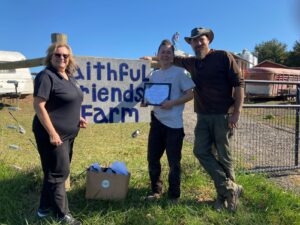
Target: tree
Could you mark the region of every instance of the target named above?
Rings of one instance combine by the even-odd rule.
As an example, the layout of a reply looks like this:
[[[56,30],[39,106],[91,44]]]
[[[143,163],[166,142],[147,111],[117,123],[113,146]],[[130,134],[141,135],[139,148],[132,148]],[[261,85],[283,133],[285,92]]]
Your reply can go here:
[[[254,50],[258,55],[258,61],[259,63],[265,60],[269,60],[275,62],[275,63],[284,64],[286,60],[288,53],[286,49],[287,49],[287,45],[283,43],[281,43],[277,40],[275,39],[270,40],[272,41],[263,42],[260,44],[256,45]]]
[[[300,42],[298,41],[296,41],[294,47],[293,45],[293,50],[288,53],[287,59],[285,64],[290,67],[300,67]]]

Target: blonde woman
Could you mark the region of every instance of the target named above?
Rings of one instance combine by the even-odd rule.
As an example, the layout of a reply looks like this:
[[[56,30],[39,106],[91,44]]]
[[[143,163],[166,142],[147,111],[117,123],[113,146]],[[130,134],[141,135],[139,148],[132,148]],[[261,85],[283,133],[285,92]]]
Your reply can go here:
[[[76,67],[70,46],[65,43],[54,43],[48,48],[45,60],[46,68],[37,75],[35,79],[34,90],[34,101],[33,103],[36,114],[33,121],[33,129],[40,157],[44,175],[43,184],[41,192],[40,203],[37,215],[41,218],[48,216],[52,212],[62,223],[73,224],[82,224],[79,221],[73,218],[69,211],[68,205],[68,201],[64,184],[70,172],[70,164],[72,157],[74,140],[78,133],[80,128],[86,127],[86,121],[80,115],[80,109],[83,99],[83,95],[75,79],[72,75],[76,70]]]

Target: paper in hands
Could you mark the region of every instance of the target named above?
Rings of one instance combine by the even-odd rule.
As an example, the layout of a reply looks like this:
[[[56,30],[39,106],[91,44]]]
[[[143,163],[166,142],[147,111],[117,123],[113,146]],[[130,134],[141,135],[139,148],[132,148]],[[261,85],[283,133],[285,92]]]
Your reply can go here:
[[[149,105],[161,105],[165,100],[169,100],[170,98],[171,83],[145,83],[144,88],[144,92],[143,103]]]

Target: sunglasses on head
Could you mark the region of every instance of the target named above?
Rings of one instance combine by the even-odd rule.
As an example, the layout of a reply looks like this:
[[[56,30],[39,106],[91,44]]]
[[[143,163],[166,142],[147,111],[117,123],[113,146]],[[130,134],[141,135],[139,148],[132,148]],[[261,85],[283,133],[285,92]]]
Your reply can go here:
[[[54,56],[58,58],[61,58],[63,56],[64,59],[66,59],[70,56],[67,54],[63,54],[55,53]]]

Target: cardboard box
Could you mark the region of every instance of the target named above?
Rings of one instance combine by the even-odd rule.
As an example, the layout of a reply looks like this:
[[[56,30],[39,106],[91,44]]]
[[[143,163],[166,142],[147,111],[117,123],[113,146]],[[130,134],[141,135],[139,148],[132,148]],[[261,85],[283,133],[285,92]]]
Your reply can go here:
[[[112,174],[103,172],[87,171],[86,188],[86,192],[85,197],[88,199],[94,199],[113,200],[117,200],[124,199],[126,196],[128,191],[128,187],[130,178],[130,174],[129,172],[128,176],[119,174]]]

